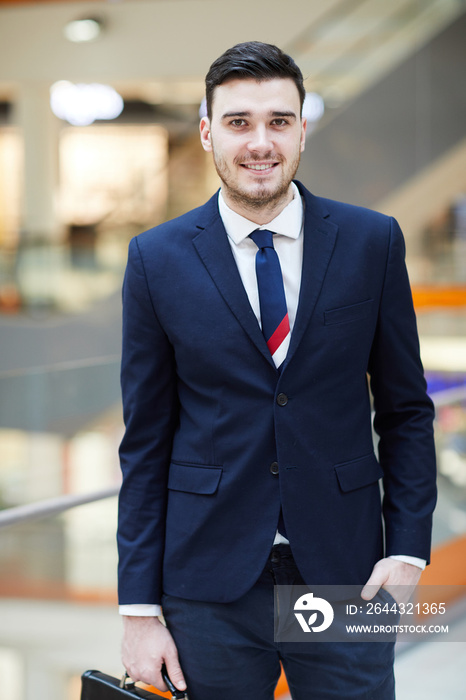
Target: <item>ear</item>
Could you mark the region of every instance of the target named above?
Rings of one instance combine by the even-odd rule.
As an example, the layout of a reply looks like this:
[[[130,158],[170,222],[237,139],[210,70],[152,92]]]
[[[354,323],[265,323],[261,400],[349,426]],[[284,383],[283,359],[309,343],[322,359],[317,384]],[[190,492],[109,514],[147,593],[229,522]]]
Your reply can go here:
[[[307,127],[307,119],[303,118],[305,119],[302,119],[301,143],[301,147],[300,148],[301,152],[303,152],[305,148],[306,129]]]
[[[203,117],[200,122],[200,130],[201,144],[205,151],[210,152],[212,151],[210,121],[208,117]]]

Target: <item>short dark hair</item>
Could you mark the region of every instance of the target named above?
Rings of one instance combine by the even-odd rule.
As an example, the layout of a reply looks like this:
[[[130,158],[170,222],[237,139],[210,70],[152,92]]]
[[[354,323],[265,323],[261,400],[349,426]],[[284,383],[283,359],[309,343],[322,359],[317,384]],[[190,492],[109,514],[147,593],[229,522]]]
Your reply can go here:
[[[206,76],[205,82],[206,86],[206,107],[209,120],[212,116],[212,105],[215,88],[222,84],[234,79],[253,79],[259,82],[276,78],[289,78],[293,80],[298,90],[300,100],[301,110],[304,102],[305,94],[302,72],[292,58],[277,47],[273,45],[256,41],[252,41],[238,44],[229,49],[213,62]]]

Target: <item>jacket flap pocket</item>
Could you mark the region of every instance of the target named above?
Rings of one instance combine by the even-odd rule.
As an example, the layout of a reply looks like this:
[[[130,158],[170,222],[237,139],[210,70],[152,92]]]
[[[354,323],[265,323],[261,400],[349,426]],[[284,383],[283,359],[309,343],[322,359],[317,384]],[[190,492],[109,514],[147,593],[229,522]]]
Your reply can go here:
[[[177,463],[171,462],[168,481],[168,488],[172,490],[206,495],[212,494],[217,490],[223,469],[220,467],[194,465]]]
[[[344,463],[335,466],[335,471],[340,487],[343,492],[351,491],[377,482],[383,475],[383,471],[374,454],[371,454],[364,457]]]
[[[324,321],[325,325],[345,323],[361,319],[366,317],[370,314],[374,300],[370,299],[363,302],[348,306],[326,311],[324,314]]]

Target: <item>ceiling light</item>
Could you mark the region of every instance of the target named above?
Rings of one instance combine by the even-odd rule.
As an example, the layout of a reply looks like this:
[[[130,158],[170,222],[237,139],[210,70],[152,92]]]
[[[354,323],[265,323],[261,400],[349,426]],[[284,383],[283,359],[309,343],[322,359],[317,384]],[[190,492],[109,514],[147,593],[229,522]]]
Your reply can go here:
[[[87,42],[97,39],[101,32],[103,27],[103,23],[101,19],[89,17],[71,21],[66,24],[64,28],[64,32],[65,36],[68,40],[76,43]]]
[[[58,117],[76,126],[85,126],[91,124],[97,119],[111,120],[117,117],[121,114],[124,105],[122,97],[111,86],[99,84],[76,84],[66,81],[60,81],[51,86],[51,93],[50,102],[53,113]]]
[[[325,109],[324,101],[322,97],[318,94],[313,92],[307,92],[305,98],[303,106],[303,117],[312,122],[317,122],[323,117]]]

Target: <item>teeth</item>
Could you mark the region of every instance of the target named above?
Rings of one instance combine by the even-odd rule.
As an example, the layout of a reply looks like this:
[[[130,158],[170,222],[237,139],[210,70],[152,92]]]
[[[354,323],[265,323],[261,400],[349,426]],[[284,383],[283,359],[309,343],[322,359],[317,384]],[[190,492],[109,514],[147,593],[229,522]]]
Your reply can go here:
[[[271,164],[256,165],[252,164],[245,164],[245,167],[255,170],[260,171],[271,169],[274,166]]]

